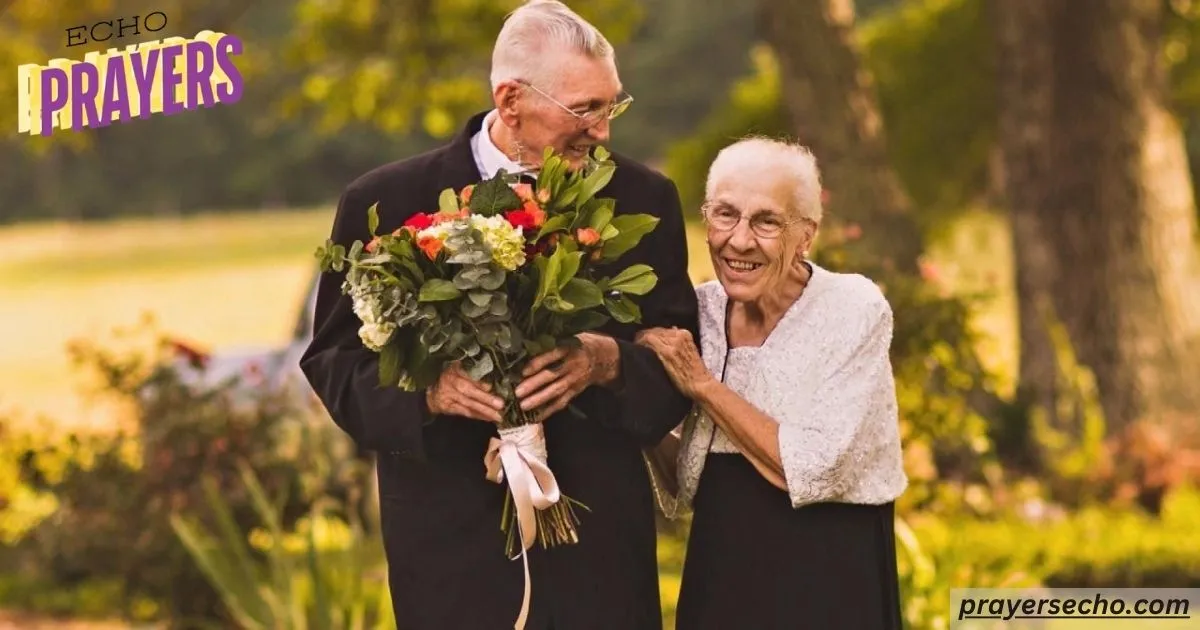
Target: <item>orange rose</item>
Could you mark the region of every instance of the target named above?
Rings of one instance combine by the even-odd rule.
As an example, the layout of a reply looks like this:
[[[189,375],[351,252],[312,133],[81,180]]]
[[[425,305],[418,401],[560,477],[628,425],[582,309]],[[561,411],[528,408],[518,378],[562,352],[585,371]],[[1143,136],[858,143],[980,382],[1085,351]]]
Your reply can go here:
[[[374,253],[378,247],[380,242],[380,237],[376,236],[366,245],[364,249],[369,253]]]
[[[540,208],[537,203],[530,201],[526,201],[522,209],[533,218],[533,225],[540,228],[546,221],[545,211]]]
[[[460,196],[461,203],[465,204],[469,204],[473,192],[474,186],[473,184],[467,186],[461,191]]]
[[[599,234],[595,229],[588,227],[577,230],[576,237],[580,244],[586,246],[592,246],[599,242],[600,238]]]
[[[431,236],[427,236],[418,240],[417,244],[418,248],[422,250],[430,260],[434,260],[441,251],[444,245],[438,238]]]
[[[534,193],[531,185],[527,183],[518,183],[513,186],[513,190],[521,201],[530,201],[534,200]]]

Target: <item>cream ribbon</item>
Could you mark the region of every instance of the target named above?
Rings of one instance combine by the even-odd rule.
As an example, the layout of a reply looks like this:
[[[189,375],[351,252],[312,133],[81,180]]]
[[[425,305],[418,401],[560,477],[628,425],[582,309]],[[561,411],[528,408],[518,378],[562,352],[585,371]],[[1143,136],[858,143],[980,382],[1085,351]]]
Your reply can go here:
[[[531,591],[531,582],[526,551],[535,543],[537,531],[536,510],[543,510],[555,504],[560,498],[560,491],[553,473],[546,464],[547,454],[542,424],[536,423],[517,427],[499,429],[500,437],[491,439],[484,461],[488,479],[499,484],[507,478],[517,515],[517,522],[522,543],[521,555],[524,566],[525,589],[521,609],[514,626],[514,630],[523,630],[529,611]]]

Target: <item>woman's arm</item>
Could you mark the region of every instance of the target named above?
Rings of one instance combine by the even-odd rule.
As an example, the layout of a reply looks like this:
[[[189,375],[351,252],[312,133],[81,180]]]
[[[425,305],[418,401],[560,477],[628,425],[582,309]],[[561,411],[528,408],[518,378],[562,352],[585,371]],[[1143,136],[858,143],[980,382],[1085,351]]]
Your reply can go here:
[[[783,491],[788,489],[780,451],[779,436],[779,423],[767,415],[719,381],[711,380],[698,384],[695,393],[696,401],[764,477],[768,481]]]

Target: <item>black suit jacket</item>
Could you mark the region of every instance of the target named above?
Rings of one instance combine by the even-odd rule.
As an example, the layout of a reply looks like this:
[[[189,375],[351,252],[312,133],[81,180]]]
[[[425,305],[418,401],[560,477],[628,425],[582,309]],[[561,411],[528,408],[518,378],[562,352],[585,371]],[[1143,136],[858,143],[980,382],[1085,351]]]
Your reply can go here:
[[[623,386],[619,392],[590,387],[574,401],[587,418],[561,413],[545,422],[550,465],[564,493],[586,504],[591,511],[581,511],[580,543],[546,551],[535,545],[530,554],[533,591],[529,630],[660,630],[661,617],[657,575],[654,500],[641,449],[656,444],[683,419],[692,404],[674,388],[656,355],[631,341],[641,327],[676,326],[698,333],[696,296],[687,273],[687,249],[680,200],[672,181],[616,153],[617,172],[600,195],[617,199],[616,213],[648,213],[662,219],[655,231],[615,264],[622,266],[640,262],[654,266],[660,279],[655,289],[641,300],[643,320],[639,326],[611,323],[601,331],[618,339]],[[499,630],[511,628],[521,603],[523,584],[522,562],[505,558],[500,515],[506,488],[486,480],[483,459],[494,425],[459,417],[431,417],[423,394],[378,387],[377,356],[363,347],[356,332],[360,324],[340,288],[345,274],[327,273],[321,277],[315,313],[313,341],[301,360],[301,368],[336,423],[364,448],[377,452],[383,533],[396,618],[403,630]],[[377,168],[354,181],[344,192],[334,222],[331,239],[344,245],[368,238],[366,208],[379,201],[380,233],[396,230],[412,213],[435,211],[440,190],[461,187],[481,180],[468,142],[485,117],[478,113],[449,144],[429,152]]]

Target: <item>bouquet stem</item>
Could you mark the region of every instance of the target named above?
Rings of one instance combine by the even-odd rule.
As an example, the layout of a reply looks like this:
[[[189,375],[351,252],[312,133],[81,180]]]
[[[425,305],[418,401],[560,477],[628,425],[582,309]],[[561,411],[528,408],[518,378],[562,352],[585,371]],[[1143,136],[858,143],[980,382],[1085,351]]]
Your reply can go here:
[[[579,542],[577,527],[581,522],[575,510],[576,505],[588,511],[588,507],[564,494],[560,494],[560,500],[547,508],[536,512],[537,540],[542,547],[547,549],[566,544],[574,544]],[[506,534],[506,554],[510,557],[515,557],[519,550],[520,534],[512,493],[506,491],[501,521],[501,531]],[[504,419],[500,426],[503,429],[525,426],[536,422],[535,415],[522,409],[511,393],[512,384],[507,384],[499,389],[509,399],[504,412]]]

